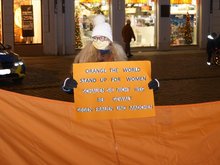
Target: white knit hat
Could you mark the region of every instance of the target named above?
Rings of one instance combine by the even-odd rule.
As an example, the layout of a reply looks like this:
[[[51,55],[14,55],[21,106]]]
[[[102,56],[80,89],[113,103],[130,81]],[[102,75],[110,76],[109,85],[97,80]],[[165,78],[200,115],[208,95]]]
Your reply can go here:
[[[97,36],[102,36],[106,37],[112,42],[113,42],[112,33],[111,27],[109,23],[105,22],[105,18],[104,16],[100,14],[100,15],[95,16],[94,21],[93,19],[94,27],[92,34],[92,37]]]

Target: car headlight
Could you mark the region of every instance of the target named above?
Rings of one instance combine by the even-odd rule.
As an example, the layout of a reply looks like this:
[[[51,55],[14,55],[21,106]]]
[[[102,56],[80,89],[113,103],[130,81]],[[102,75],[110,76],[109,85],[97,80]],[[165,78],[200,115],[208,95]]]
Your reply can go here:
[[[6,55],[8,53],[0,52],[0,55]]]
[[[25,64],[21,61],[17,61],[19,62],[15,62],[14,65],[14,66],[18,67],[17,66]]]
[[[11,73],[11,70],[9,69],[0,69],[0,75],[6,75]]]

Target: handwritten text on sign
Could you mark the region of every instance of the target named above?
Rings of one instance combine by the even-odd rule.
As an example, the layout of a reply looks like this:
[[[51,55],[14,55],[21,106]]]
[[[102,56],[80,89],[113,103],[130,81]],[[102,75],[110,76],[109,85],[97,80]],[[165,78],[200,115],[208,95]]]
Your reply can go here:
[[[73,75],[74,79],[78,82],[78,86],[74,90],[74,94],[75,102],[74,107],[75,117],[80,120],[89,119],[116,119],[127,118],[146,117],[150,117],[155,115],[153,91],[148,88],[148,84],[151,79],[151,65],[149,61],[128,61],[124,62],[109,62],[87,63],[73,64]]]

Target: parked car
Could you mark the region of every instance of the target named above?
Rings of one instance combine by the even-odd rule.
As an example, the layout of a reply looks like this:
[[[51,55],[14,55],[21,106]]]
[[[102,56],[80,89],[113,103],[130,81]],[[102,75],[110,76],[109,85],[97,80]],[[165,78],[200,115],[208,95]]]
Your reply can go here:
[[[25,76],[25,65],[23,61],[19,55],[15,53],[11,50],[11,46],[9,45],[4,46],[1,42],[0,45],[0,81],[4,80],[5,79],[11,80],[17,83],[21,83]]]

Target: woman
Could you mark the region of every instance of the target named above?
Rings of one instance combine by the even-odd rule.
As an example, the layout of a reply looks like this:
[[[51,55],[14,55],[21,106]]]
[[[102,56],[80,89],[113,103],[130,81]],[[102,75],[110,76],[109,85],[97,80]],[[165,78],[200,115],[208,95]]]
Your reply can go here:
[[[94,24],[94,28],[92,34],[92,38],[93,40],[86,45],[79,53],[75,58],[74,63],[98,62],[122,61],[126,61],[127,57],[122,47],[118,44],[114,42],[113,43],[111,26],[107,23],[105,21],[105,17],[102,15],[98,15],[93,20]],[[65,79],[65,80],[62,87],[63,91],[67,92],[68,93],[73,93],[73,88],[77,88],[77,82],[71,77],[69,77]],[[158,90],[159,84],[158,80],[154,79],[148,85],[150,89]]]

